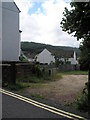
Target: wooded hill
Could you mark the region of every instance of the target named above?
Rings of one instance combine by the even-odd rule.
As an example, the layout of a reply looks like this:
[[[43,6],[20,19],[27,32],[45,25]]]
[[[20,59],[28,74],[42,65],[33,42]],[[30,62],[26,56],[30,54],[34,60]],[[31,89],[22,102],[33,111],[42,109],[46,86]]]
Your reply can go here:
[[[24,54],[29,58],[34,58],[36,54],[37,55],[38,54],[46,48],[48,50],[54,55],[58,57],[63,57],[61,56],[66,57],[72,57],[74,51],[76,51],[78,58],[80,54],[80,50],[77,48],[62,46],[54,46],[46,44],[37,43],[33,42],[21,42],[21,48]]]

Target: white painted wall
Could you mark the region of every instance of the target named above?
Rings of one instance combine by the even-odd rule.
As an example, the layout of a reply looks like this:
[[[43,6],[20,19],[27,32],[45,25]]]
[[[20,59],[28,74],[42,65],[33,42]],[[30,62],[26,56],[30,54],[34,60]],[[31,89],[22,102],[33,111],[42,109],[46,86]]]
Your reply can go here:
[[[13,2],[3,2],[2,5],[2,60],[5,61],[17,61],[19,60],[20,50],[20,40],[19,25],[19,11],[16,6]]]
[[[69,58],[68,61],[70,61],[72,65],[76,65],[77,63],[77,61],[73,58]]]
[[[78,64],[77,57],[76,56],[76,52],[74,50],[73,58],[69,58],[68,62],[69,60],[73,66],[74,65]]]
[[[50,64],[52,62],[50,61],[55,62],[55,60],[54,56],[52,56],[50,52],[46,49],[44,49],[37,57],[37,61],[41,63],[45,63]]]
[[[68,61],[73,65],[79,64],[78,63],[78,62],[76,58],[76,53],[75,50],[72,58],[68,58],[68,60],[66,61]],[[65,62],[65,58],[60,58],[59,60],[63,61],[64,62]]]
[[[0,10],[0,61],[2,61],[2,2],[0,2],[0,7],[1,5]],[[0,67],[0,69],[1,69],[1,68]]]

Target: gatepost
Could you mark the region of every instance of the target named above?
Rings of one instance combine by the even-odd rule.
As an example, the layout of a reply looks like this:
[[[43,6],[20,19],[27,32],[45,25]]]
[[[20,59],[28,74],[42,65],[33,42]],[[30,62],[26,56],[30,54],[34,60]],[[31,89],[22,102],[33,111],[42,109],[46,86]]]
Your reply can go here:
[[[16,84],[16,71],[17,73],[16,68],[16,62],[14,61],[10,63],[11,65],[11,84]]]

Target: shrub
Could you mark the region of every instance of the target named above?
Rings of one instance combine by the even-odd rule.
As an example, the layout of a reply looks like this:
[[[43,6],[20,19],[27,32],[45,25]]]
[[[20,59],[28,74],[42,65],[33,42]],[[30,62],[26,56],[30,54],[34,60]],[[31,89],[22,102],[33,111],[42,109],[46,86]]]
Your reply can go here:
[[[88,110],[88,84],[86,82],[85,87],[83,90],[83,93],[81,95],[77,100],[76,103],[76,107],[78,110],[82,110],[87,112]]]
[[[40,65],[39,64],[35,64],[34,66],[33,64],[32,70],[32,74],[36,75],[38,77],[42,77],[42,70],[40,69]]]
[[[85,111],[88,111],[88,95],[84,94],[82,94],[79,99],[78,98],[76,105],[77,103],[77,109]]]

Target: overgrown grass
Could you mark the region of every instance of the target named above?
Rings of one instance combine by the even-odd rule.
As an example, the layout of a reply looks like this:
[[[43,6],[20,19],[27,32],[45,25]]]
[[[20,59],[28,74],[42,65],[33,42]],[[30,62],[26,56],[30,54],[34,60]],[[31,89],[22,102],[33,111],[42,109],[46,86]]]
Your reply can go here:
[[[56,74],[54,79],[56,80],[60,80],[62,78],[62,74],[60,73],[58,73]]]
[[[22,77],[17,79],[17,81],[21,82],[30,83],[40,83],[44,82],[42,78],[39,78],[33,75],[28,76]]]
[[[63,74],[68,75],[88,75],[88,71],[65,71],[64,72],[60,72],[63,76]]]
[[[81,94],[78,98],[72,105],[73,107],[81,111],[85,111],[86,113],[88,110],[88,94]]]
[[[82,92],[74,102],[70,103],[69,103],[65,106],[71,106],[76,109],[81,111],[88,112],[88,85],[89,84],[85,83],[85,86]]]
[[[22,77],[17,79],[17,81],[21,82],[32,83],[41,83],[52,82],[50,81],[61,79],[62,77],[61,73],[57,73],[53,75],[48,76],[46,75],[45,75],[41,77],[36,77],[38,76],[33,75]]]
[[[39,77],[32,75],[23,77],[17,78],[16,83],[15,85],[11,84],[6,83],[8,84],[5,83],[4,86],[6,89],[19,91],[19,90],[29,87],[33,88],[38,87],[42,87],[43,85],[41,84],[43,84],[57,80],[60,80],[62,77],[60,73],[56,73],[55,75],[40,77]]]
[[[36,84],[41,83],[45,83],[51,81],[52,81],[51,76],[46,78],[46,79],[42,77],[38,78],[37,76],[28,76],[20,78],[17,80],[20,82],[31,83]]]
[[[14,85],[10,84],[9,83],[6,87],[6,88],[13,91],[13,90],[17,90],[18,92],[18,90],[26,88],[30,86],[28,83],[18,82]]]

